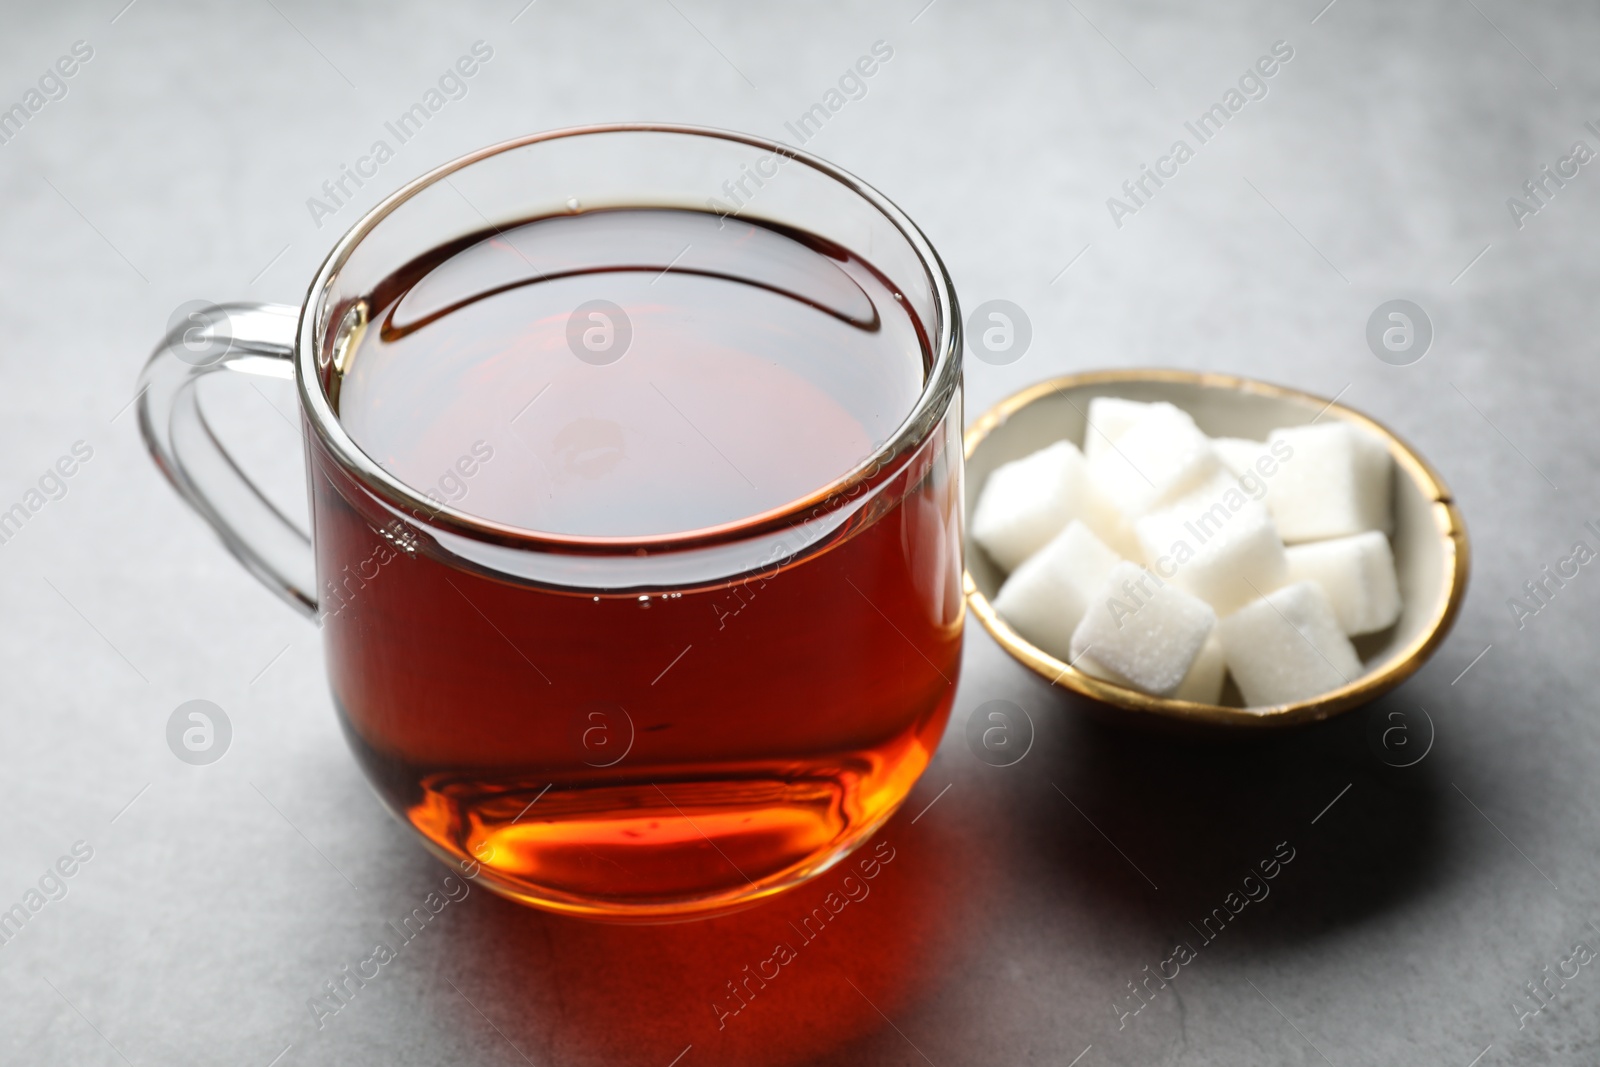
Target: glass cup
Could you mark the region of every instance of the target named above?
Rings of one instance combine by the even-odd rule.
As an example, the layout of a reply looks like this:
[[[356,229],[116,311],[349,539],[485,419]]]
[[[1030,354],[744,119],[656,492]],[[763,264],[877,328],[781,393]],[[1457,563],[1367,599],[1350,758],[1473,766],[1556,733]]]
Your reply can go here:
[[[349,743],[381,800],[445,861],[477,868],[479,882],[522,903],[611,920],[665,920],[741,907],[820,873],[858,846],[898,808],[930,760],[947,720],[958,676],[962,625],[960,321],[951,281],[923,234],[884,196],[835,166],[776,142],[707,128],[620,124],[540,133],[476,151],[416,179],[383,201],[340,239],[312,282],[304,307],[246,304],[198,307],[163,340],[144,372],[139,423],[158,466],[251,573],[322,626],[332,693]],[[730,523],[662,536],[576,536],[505,525],[399,479],[360,449],[338,417],[338,391],[385,278],[464,236],[566,212],[629,207],[680,208],[763,222],[822,238],[873,265],[923,327],[925,372],[919,396],[884,444],[801,499]],[[243,475],[206,422],[194,385],[220,369],[295,380],[305,429],[312,533],[303,533]]]

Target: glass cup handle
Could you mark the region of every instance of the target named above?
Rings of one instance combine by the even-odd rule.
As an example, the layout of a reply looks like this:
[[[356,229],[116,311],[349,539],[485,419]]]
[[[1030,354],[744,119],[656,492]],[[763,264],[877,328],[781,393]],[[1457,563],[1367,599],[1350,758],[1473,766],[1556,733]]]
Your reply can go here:
[[[300,308],[289,305],[250,303],[208,305],[197,303],[188,306],[153,353],[141,376],[138,406],[140,430],[156,464],[184,500],[213,527],[229,551],[266,586],[304,614],[316,618],[318,608],[314,560],[309,536],[263,495],[225,449],[206,419],[195,387],[202,376],[221,370],[286,380],[294,380],[294,351]]]

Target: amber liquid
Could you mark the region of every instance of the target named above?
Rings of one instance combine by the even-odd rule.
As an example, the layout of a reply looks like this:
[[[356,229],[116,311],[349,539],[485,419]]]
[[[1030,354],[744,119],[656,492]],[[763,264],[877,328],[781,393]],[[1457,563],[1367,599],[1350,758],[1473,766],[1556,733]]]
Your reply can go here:
[[[321,449],[311,450],[312,498],[331,685],[353,747],[384,800],[446,857],[482,864],[481,880],[507,895],[557,910],[614,918],[669,918],[744,904],[825,869],[891,815],[925,767],[944,729],[958,673],[961,621],[959,397],[942,423],[846,503],[837,529],[734,573],[657,586],[610,576],[597,585],[578,564],[567,577],[513,578],[469,565],[418,515],[398,521]],[[461,240],[411,264],[373,290],[367,325],[342,359],[333,392],[341,421],[367,455],[410,486],[467,513],[528,531],[588,537],[652,537],[734,525],[815,493],[879,450],[908,415],[923,387],[928,364],[925,330],[871,265],[805,235],[688,211],[618,209],[543,219]],[[624,309],[629,335],[625,352],[583,349],[583,339],[615,342],[617,323],[581,316],[574,349],[573,310],[598,299]]]

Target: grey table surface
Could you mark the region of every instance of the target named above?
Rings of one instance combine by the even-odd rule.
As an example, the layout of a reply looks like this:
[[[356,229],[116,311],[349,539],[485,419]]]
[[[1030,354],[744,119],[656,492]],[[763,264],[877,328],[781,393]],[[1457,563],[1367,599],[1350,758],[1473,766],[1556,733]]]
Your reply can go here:
[[[1600,864],[1598,578],[1586,567],[1537,613],[1519,620],[1507,604],[1527,580],[1596,536],[1596,255],[1600,173],[1560,160],[1600,148],[1600,18],[1591,4],[1499,0],[993,3],[949,0],[755,7],[703,0],[438,4],[187,3],[171,0],[30,6],[10,1],[0,36],[0,106],[18,102],[77,41],[93,54],[0,150],[0,509],[20,501],[77,441],[93,455],[1,550],[0,908],[53,891],[0,951],[0,1062],[103,1064],[1082,1064],[1594,1064],[1600,1052]],[[377,804],[345,749],[327,695],[317,631],[253,583],[148,463],[128,404],[149,346],[184,299],[296,301],[338,232],[391,187],[470,148],[536,129],[621,118],[690,121],[779,136],[880,39],[894,55],[808,146],[883,188],[929,233],[967,305],[1008,298],[1031,318],[1032,347],[1011,365],[968,362],[968,418],[1023,385],[1066,370],[1153,364],[1234,371],[1341,398],[1389,423],[1436,463],[1455,491],[1474,540],[1472,590],[1455,631],[1429,666],[1389,699],[1320,728],[1268,741],[1161,741],[1096,722],[970,627],[956,711],[940,754],[884,837],[897,852],[872,892],[721,1030],[710,1004],[826,886],[803,889],[736,916],[668,927],[605,927],[544,915],[473,891],[321,1028],[306,1004],[446,874]],[[470,85],[333,218],[314,219],[306,201],[479,39],[494,53]],[[1294,56],[1156,193],[1118,220],[1106,203],[1281,40]],[[218,398],[246,460],[287,500],[301,492],[292,395],[265,389]],[[990,699],[1027,708],[1038,736],[1024,761],[999,769],[973,758],[962,727]],[[1437,332],[1425,359],[1401,367],[1377,360],[1364,339],[1369,314],[1394,297],[1418,302]],[[195,697],[225,708],[234,737],[220,762],[190,767],[167,750],[168,715]],[[1208,943],[1192,929],[1276,849],[1295,856],[1258,901]],[[1135,1015],[1130,990],[1186,939],[1195,957]],[[1414,727],[1406,758],[1373,741],[1379,718]],[[1546,165],[1578,172],[1535,202],[1521,188]],[[58,890],[45,873],[74,848],[92,854]]]

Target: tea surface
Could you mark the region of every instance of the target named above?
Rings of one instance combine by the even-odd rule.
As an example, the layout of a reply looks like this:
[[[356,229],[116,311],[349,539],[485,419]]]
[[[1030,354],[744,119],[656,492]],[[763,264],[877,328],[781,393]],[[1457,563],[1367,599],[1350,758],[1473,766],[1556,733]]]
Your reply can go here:
[[[850,471],[890,438],[912,409],[924,381],[924,349],[917,324],[886,283],[863,262],[807,236],[695,211],[628,209],[544,218],[487,235],[418,262],[386,288],[337,393],[340,420],[363,450],[400,480],[481,517],[544,532],[586,535],[663,535],[735,521],[804,497]]]

